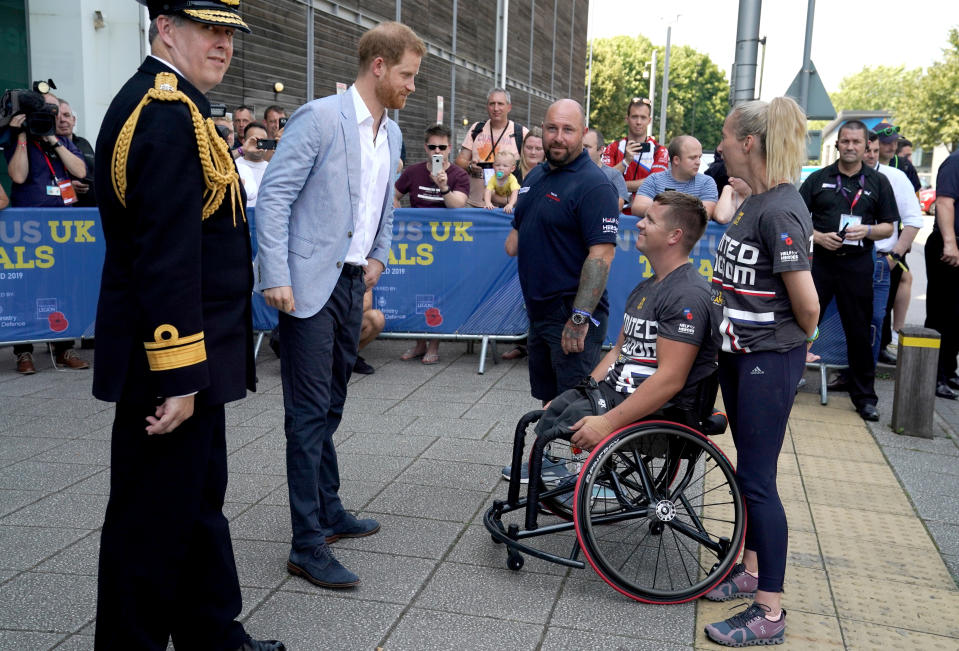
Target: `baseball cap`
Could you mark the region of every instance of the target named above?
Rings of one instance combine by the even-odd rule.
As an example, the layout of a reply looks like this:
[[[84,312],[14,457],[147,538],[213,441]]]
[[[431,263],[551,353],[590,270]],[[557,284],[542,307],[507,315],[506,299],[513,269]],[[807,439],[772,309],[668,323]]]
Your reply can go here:
[[[879,137],[880,142],[887,144],[892,142],[896,142],[899,138],[900,127],[891,124],[883,120],[872,129]]]

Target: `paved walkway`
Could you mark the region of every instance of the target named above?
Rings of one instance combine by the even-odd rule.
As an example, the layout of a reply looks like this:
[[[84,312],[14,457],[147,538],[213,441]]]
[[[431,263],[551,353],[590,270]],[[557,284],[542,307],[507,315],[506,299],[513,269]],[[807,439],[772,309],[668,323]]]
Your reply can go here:
[[[259,364],[260,392],[228,408],[230,475],[227,503],[244,600],[243,617],[250,633],[284,639],[290,649],[687,649],[704,644],[700,632],[705,622],[727,616],[729,605],[649,606],[624,599],[588,570],[569,570],[530,558],[519,574],[506,570],[504,548],[493,545],[480,520],[491,500],[506,495],[498,470],[509,458],[513,426],[521,414],[533,408],[523,361],[489,366],[485,375],[476,375],[477,356],[464,354],[462,344],[443,344],[439,366],[397,361],[405,342],[378,341],[366,357],[378,368],[375,375],[355,378],[337,441],[346,506],[383,522],[383,532],[370,538],[336,543],[337,555],[364,579],[359,589],[344,593],[318,589],[285,573],[289,536],[278,360],[265,348]],[[901,455],[881,449],[843,398],[821,407],[815,394],[802,394],[794,411],[780,468],[791,532],[785,605],[789,612],[789,642],[794,648],[861,647],[959,648],[959,591],[908,496],[887,462],[927,445],[907,442]],[[0,375],[0,649],[92,649],[98,539],[108,488],[111,407],[89,397],[90,372],[53,372],[48,358],[38,360],[38,375],[17,376],[8,349],[2,349]],[[943,439],[935,439],[923,467],[955,505],[959,477]],[[717,439],[725,451],[734,452],[728,435]],[[557,538],[558,549],[571,542]]]

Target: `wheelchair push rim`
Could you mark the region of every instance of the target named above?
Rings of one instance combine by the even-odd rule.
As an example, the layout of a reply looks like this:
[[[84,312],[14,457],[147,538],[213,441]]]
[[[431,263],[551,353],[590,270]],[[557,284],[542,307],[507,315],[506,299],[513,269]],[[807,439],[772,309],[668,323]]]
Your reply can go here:
[[[740,554],[745,538],[746,516],[744,500],[735,479],[735,470],[719,448],[696,430],[673,422],[651,422],[629,426],[610,435],[594,449],[577,481],[574,500],[574,522],[578,540],[587,561],[605,582],[626,596],[641,602],[667,604],[687,602],[705,594],[727,575]],[[597,509],[593,497],[597,485],[614,492],[618,506],[604,513]]]

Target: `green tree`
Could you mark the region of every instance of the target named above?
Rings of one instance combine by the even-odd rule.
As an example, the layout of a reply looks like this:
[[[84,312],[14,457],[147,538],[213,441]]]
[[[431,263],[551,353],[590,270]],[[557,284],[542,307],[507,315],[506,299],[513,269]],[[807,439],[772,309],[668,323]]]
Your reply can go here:
[[[931,66],[918,84],[918,89],[912,101],[904,104],[897,113],[897,117],[910,139],[923,148],[931,151],[933,147],[939,144],[945,144],[950,151],[954,151],[959,142],[959,29],[954,28],[949,31],[948,46],[943,49],[943,59]]]
[[[914,100],[917,87],[922,76],[922,70],[908,70],[903,66],[878,66],[868,67],[857,73],[846,77],[840,82],[839,90],[830,94],[830,98],[837,112],[845,110],[886,110],[897,116],[906,104]]]
[[[666,141],[677,135],[688,134],[696,136],[706,149],[712,149],[721,137],[721,127],[728,108],[729,88],[725,75],[707,56],[687,46],[673,46],[671,54],[669,95],[667,107]],[[593,40],[593,70],[590,107],[590,125],[601,130],[609,141],[625,134],[625,111],[631,97],[644,97],[648,95],[649,81],[643,74],[652,58],[653,44],[645,37],[618,36],[611,38]],[[665,48],[657,46],[656,88],[658,95],[662,87]],[[655,98],[653,132],[658,138],[660,98]]]

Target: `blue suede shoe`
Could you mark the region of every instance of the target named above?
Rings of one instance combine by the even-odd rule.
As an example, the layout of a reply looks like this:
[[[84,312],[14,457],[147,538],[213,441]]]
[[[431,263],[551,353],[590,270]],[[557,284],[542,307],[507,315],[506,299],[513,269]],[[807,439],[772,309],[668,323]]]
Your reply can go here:
[[[332,533],[325,538],[326,544],[331,544],[342,538],[356,538],[369,536],[377,533],[380,529],[380,525],[375,519],[359,519],[347,512],[339,524],[332,528]]]
[[[287,566],[289,573],[303,578],[317,586],[335,589],[352,587],[358,585],[359,577],[347,569],[335,558],[327,545],[323,544],[311,550],[291,551]]]

